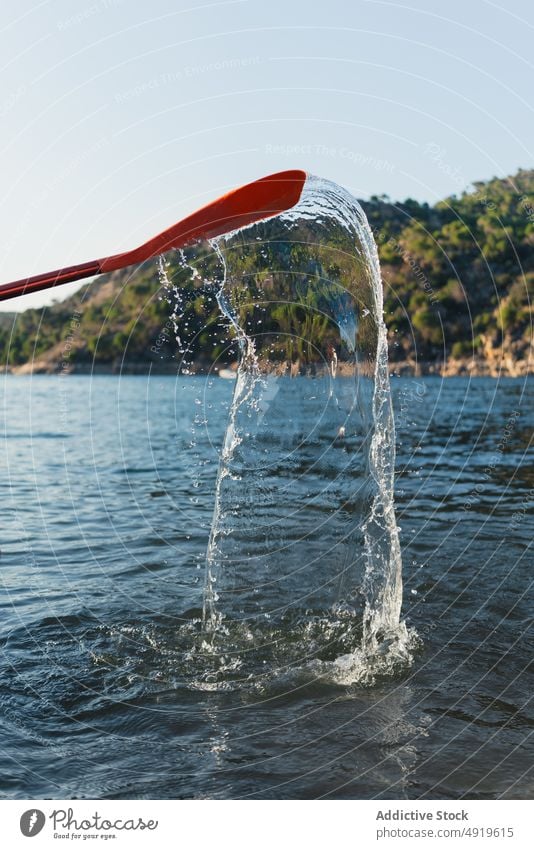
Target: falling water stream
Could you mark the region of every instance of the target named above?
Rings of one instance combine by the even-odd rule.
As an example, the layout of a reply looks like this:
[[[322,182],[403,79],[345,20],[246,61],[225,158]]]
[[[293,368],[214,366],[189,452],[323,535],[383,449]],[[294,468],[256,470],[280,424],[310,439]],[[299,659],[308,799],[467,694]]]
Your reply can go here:
[[[402,598],[401,556],[394,507],[394,427],[390,397],[380,269],[373,236],[361,207],[345,190],[330,182],[309,176],[299,204],[286,213],[221,237],[211,243],[217,269],[200,274],[215,290],[220,310],[239,346],[239,364],[218,473],[213,520],[207,556],[202,649],[209,667],[203,679],[207,686],[227,686],[230,680],[255,681],[261,676],[305,670],[343,682],[372,681],[411,663],[410,636],[400,618]]]

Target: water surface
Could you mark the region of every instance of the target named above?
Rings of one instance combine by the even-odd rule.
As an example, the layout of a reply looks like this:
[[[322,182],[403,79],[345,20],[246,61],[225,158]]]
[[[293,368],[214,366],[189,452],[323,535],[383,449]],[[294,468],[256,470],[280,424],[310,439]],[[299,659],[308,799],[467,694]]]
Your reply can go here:
[[[233,384],[215,377],[6,377],[2,397],[4,534],[1,546],[0,675],[1,795],[6,798],[42,797],[143,798],[518,798],[533,796],[532,496],[534,465],[531,450],[533,381],[474,379],[391,379],[397,422],[396,508],[403,554],[405,591],[403,616],[422,639],[412,667],[371,685],[343,685],[324,676],[298,672],[315,658],[340,656],[357,638],[340,615],[336,626],[316,620],[286,630],[278,623],[266,658],[254,657],[252,686],[233,686],[210,689],[205,657],[197,649],[206,553],[212,519],[215,482]]]

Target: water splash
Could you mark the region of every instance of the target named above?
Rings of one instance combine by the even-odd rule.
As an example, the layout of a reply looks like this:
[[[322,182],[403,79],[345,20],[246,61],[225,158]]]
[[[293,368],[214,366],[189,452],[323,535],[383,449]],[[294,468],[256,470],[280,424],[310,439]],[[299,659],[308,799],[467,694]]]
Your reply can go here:
[[[298,205],[287,213],[222,237],[211,244],[222,268],[216,293],[219,306],[240,348],[238,372],[219,469],[208,554],[204,608],[204,652],[220,660],[218,670],[210,672],[210,683],[221,681],[229,671],[254,678],[251,656],[280,664],[280,644],[299,643],[288,665],[345,683],[374,680],[377,675],[390,674],[411,662],[411,637],[401,621],[402,563],[393,501],[394,427],[390,395],[380,267],[373,236],[361,207],[347,192],[331,182],[309,177]]]

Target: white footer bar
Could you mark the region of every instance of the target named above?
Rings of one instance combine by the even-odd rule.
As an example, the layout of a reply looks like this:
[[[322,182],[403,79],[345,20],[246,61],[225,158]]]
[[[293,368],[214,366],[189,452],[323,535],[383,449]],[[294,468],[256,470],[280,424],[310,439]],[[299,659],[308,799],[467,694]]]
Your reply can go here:
[[[534,801],[442,801],[220,801],[210,800],[162,801],[158,800],[124,801],[7,800],[0,802],[2,845],[6,847],[40,847],[73,845],[106,846],[186,847],[190,849],[301,849],[367,849],[375,846],[380,849],[409,847],[413,849],[448,849],[491,846],[503,849],[531,849],[534,845]]]

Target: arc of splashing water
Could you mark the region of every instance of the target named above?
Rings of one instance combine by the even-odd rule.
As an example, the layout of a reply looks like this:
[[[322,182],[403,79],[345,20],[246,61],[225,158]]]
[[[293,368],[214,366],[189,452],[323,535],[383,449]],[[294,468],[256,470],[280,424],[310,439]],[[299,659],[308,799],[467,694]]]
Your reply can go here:
[[[368,461],[369,474],[374,483],[374,493],[368,516],[362,526],[366,560],[362,588],[365,602],[361,651],[372,654],[382,643],[406,638],[406,628],[400,621],[402,598],[402,565],[399,539],[395,516],[393,489],[395,455],[394,442],[394,426],[389,383],[386,325],[383,318],[383,295],[378,255],[372,232],[361,207],[350,195],[334,184],[315,178],[308,178],[299,205],[279,217],[289,223],[305,218],[331,217],[354,233],[354,251],[359,252],[358,241],[362,249],[360,258],[365,264],[371,283],[373,299],[372,309],[376,327],[376,349],[372,405],[373,425]],[[240,363],[219,468],[213,519],[207,557],[207,568],[204,601],[204,627],[206,633],[214,634],[222,621],[217,605],[216,578],[214,568],[218,555],[221,507],[221,488],[223,481],[230,473],[229,464],[240,439],[236,429],[236,416],[241,405],[251,398],[261,378],[253,342],[240,325],[225,294],[226,264],[219,244],[217,240],[211,244],[217,253],[224,269],[224,278],[216,296],[222,313],[235,329],[240,349]],[[341,336],[350,341],[351,333],[342,320],[338,325]]]

